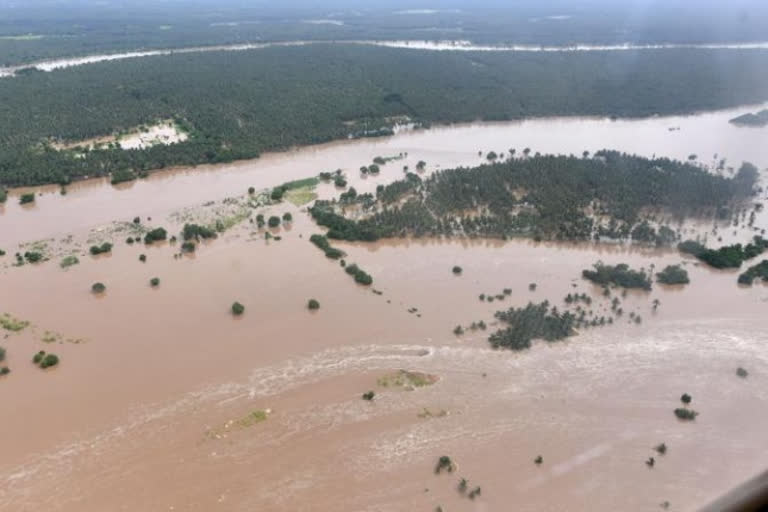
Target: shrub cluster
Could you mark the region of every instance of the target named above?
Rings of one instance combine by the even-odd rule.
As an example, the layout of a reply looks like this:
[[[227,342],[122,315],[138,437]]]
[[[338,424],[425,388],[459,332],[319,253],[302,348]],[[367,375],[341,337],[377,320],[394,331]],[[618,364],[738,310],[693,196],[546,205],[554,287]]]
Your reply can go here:
[[[110,253],[112,249],[113,245],[109,242],[105,242],[100,245],[95,245],[91,246],[89,250],[91,255],[97,255],[105,253]]]

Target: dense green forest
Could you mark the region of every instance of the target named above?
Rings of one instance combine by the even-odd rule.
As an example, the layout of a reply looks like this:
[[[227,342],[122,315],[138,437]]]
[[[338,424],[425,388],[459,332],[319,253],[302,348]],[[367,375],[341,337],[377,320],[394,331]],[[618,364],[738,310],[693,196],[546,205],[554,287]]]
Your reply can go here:
[[[762,1],[753,0],[737,9],[725,2],[698,2],[674,1],[659,2],[639,15],[632,2],[515,1],[435,2],[432,11],[408,11],[411,2],[374,1],[358,2],[323,2],[321,6],[306,2],[282,2],[278,5],[227,0],[217,2],[132,0],[131,9],[125,9],[122,0],[36,0],[13,1],[9,7],[4,0],[0,2],[0,65],[9,65],[57,57],[149,48],[170,48],[265,41],[381,39],[438,40],[462,39],[484,44],[570,45],[576,43],[608,44],[635,43],[704,43],[764,40],[768,29],[768,10]]]
[[[503,238],[517,236],[559,240],[630,239],[643,244],[667,245],[677,237],[666,234],[671,228],[657,230],[644,219],[644,210],[661,210],[679,217],[713,215],[719,207],[751,197],[757,180],[757,173],[753,165],[744,164],[732,179],[716,176],[694,165],[666,159],[650,159],[602,150],[590,158],[548,155],[516,158],[477,167],[438,171],[424,180],[414,174],[408,174],[404,179],[378,189],[376,200],[372,203],[363,195],[356,197],[367,214],[353,218],[344,217],[343,205],[326,201],[317,201],[310,212],[318,224],[329,228],[327,236],[333,239],[372,241],[381,238],[407,236],[474,236]],[[639,229],[644,234],[639,240],[632,237]]]
[[[389,126],[393,116],[406,116],[426,123],[478,120],[504,120],[535,116],[568,115],[645,116],[725,107],[768,100],[768,52],[700,50],[552,53],[433,52],[338,44],[274,48],[253,51],[188,54],[106,62],[51,72],[31,72],[0,82],[0,184],[15,185],[63,182],[82,176],[104,175],[126,168],[138,174],[171,165],[222,162],[258,156],[261,152],[302,144],[322,142]],[[186,142],[142,150],[98,149],[84,155],[52,148],[51,141],[73,141],[125,131],[161,119],[174,119],[191,135]]]

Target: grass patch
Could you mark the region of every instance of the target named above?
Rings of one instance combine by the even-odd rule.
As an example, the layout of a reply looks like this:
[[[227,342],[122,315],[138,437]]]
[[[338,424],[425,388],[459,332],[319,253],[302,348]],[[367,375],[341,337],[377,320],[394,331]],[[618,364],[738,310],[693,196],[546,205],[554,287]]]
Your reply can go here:
[[[424,408],[417,416],[422,419],[433,418],[437,418],[444,417],[448,415],[448,413],[445,409],[441,409],[434,411],[428,408]]]
[[[314,187],[318,185],[320,181],[316,176],[308,178],[287,182],[280,186],[286,191],[291,190],[309,187]]]
[[[289,202],[298,207],[309,203],[317,199],[318,195],[314,190],[314,186],[310,187],[308,186],[294,189],[290,189],[286,191],[283,197]]]
[[[437,376],[419,372],[413,372],[404,370],[400,370],[396,372],[381,377],[377,380],[377,384],[382,387],[399,387],[410,390],[435,384],[438,380]]]
[[[253,410],[244,417],[234,420],[230,420],[223,425],[217,428],[210,429],[206,431],[206,436],[212,439],[220,439],[230,432],[252,427],[267,420],[271,411],[269,409],[265,410]]]
[[[268,419],[268,412],[264,410],[256,410],[251,412],[246,416],[240,419],[236,422],[239,427],[246,428],[251,427]]]

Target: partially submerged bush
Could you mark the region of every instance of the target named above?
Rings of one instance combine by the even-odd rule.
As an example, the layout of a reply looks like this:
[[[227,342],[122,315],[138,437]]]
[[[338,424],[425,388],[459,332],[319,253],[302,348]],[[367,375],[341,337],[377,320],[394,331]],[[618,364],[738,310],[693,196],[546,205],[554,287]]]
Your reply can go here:
[[[675,285],[688,284],[690,281],[687,270],[683,269],[680,265],[669,265],[656,275],[657,281],[660,283],[670,285]]]
[[[654,450],[661,455],[664,455],[667,451],[667,447],[665,443],[661,443],[655,447]]]
[[[239,316],[243,314],[245,310],[245,308],[242,304],[238,302],[234,302],[231,307],[232,314],[236,316]]]
[[[539,455],[534,459],[534,463],[537,465],[541,465],[543,462],[543,457],[540,455]]]
[[[46,355],[45,351],[40,350],[42,351],[40,351],[34,355],[32,360],[34,364],[40,364],[40,363]]]
[[[742,378],[746,378],[748,375],[748,371],[745,369],[741,367],[738,367],[736,371],[737,376],[741,377]]]
[[[281,222],[280,217],[276,216],[270,216],[268,220],[268,226],[271,228],[275,228],[279,226]]]
[[[594,265],[594,270],[584,270],[582,273],[583,277],[597,284],[606,286],[610,284],[626,288],[638,288],[646,290],[651,290],[651,284],[650,278],[644,270],[632,270],[627,264],[607,265],[600,262]]]
[[[20,198],[19,203],[23,205],[23,204],[27,204],[32,203],[35,201],[35,194],[33,193],[25,193],[20,196]]]
[[[59,357],[54,354],[46,354],[40,362],[40,368],[44,369],[55,366],[59,363]]]
[[[455,266],[452,268],[452,272],[457,275],[462,273],[463,269],[459,266]]]
[[[160,279],[156,277],[152,277],[150,281],[150,285],[153,287],[155,287],[159,286],[160,282]]]
[[[363,393],[362,398],[367,401],[371,401],[374,399],[375,395],[374,391],[370,391]]]
[[[147,258],[145,254],[140,254],[139,259],[139,261],[143,263],[146,262]]]
[[[60,267],[63,268],[67,268],[74,265],[79,264],[79,260],[77,256],[71,255],[62,259],[60,263]]]
[[[454,463],[449,456],[444,455],[439,458],[435,468],[435,473],[439,475],[442,471],[451,472],[455,469]]]
[[[164,228],[160,227],[151,230],[145,234],[144,241],[147,244],[151,244],[156,241],[161,241],[167,239],[167,232]]]
[[[95,255],[106,253],[110,253],[112,249],[113,245],[109,242],[105,242],[100,245],[95,245],[91,246],[89,250],[90,254]]]
[[[194,242],[190,241],[186,241],[181,244],[181,251],[184,253],[191,253],[195,252],[196,248],[196,244]]]
[[[289,212],[287,212],[283,214],[282,219],[285,222],[292,222],[293,218],[292,219],[292,214]]]
[[[338,259],[342,258],[345,254],[344,252],[331,246],[326,236],[317,234],[310,235],[310,242],[325,252],[326,257],[333,259]]]
[[[39,252],[35,251],[28,251],[24,253],[24,257],[28,263],[36,263],[42,261],[44,258],[43,254]]]
[[[371,276],[361,269],[355,264],[352,264],[345,267],[345,271],[349,274],[352,275],[357,283],[368,286],[372,284],[373,280]]]
[[[217,236],[216,232],[208,227],[196,224],[185,224],[182,231],[182,237],[185,241],[205,239],[216,238]]]
[[[320,308],[320,303],[315,299],[310,299],[308,302],[308,309],[312,310],[316,310]]]
[[[682,402],[687,405],[688,404],[690,404],[692,400],[692,398],[689,394],[685,393],[681,396],[681,402]]]
[[[106,287],[103,283],[99,282],[97,282],[92,285],[91,289],[93,293],[98,294],[104,293],[106,289]]]
[[[698,416],[698,412],[690,409],[682,408],[676,408],[674,411],[675,416],[679,419],[689,421],[695,420],[696,416]]]
[[[0,347],[0,362],[4,361],[5,359],[6,353],[6,349],[2,347]]]

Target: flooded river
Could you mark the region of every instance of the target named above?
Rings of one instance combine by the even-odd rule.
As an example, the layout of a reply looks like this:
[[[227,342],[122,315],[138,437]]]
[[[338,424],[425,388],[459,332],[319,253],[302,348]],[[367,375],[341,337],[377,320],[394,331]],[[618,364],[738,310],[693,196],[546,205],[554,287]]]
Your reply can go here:
[[[118,234],[112,255],[95,257],[79,252],[80,263],[63,271],[57,261],[0,269],[0,309],[32,324],[18,333],[0,330],[11,374],[0,379],[4,415],[0,445],[0,510],[98,511],[109,510],[420,511],[449,510],[656,510],[667,501],[671,510],[693,510],[763,469],[768,415],[767,287],[738,288],[734,272],[714,272],[671,250],[634,249],[590,244],[536,244],[531,242],[404,240],[367,244],[334,243],[374,277],[375,292],[357,284],[307,240],[319,230],[301,208],[285,203],[258,210],[268,216],[292,212],[293,222],[272,232],[282,240],[265,240],[264,232],[245,221],[186,257],[170,244],[128,246]],[[0,214],[0,246],[12,253],[19,242],[44,238],[86,240],[110,221],[152,216],[154,225],[177,226],[173,211],[330,170],[342,168],[359,192],[401,177],[403,166],[426,160],[428,170],[480,163],[479,150],[579,153],[603,148],[684,158],[693,153],[710,165],[715,153],[735,166],[747,159],[764,168],[768,163],[764,129],[737,128],[726,121],[759,105],[729,111],[644,120],[558,119],[442,127],[375,140],[349,141],[299,149],[234,164],[165,171],[120,188],[98,179],[72,184],[66,197],[45,186],[32,209],[18,206],[16,189]],[[494,330],[494,311],[546,299],[560,307],[567,293],[588,293],[598,314],[610,314],[610,298],[580,278],[581,271],[599,260],[648,268],[683,262],[690,274],[691,285],[618,295],[627,314],[609,327],[586,330],[562,343],[535,342],[532,350],[518,353],[491,350],[482,330],[454,336],[453,327],[483,320]],[[438,382],[411,390],[378,382],[401,369],[433,375]],[[380,176],[363,178],[357,170],[375,157],[400,155],[405,158],[385,165]],[[672,414],[686,391],[700,415],[694,422],[680,422]],[[42,371],[29,361],[39,349],[59,354],[59,367]],[[435,475],[435,462],[445,454],[457,464],[454,473]],[[460,477],[483,492],[472,501],[458,490]],[[498,294],[506,287],[513,291],[503,302],[480,302],[478,294]],[[236,299],[247,307],[244,316],[234,319],[228,309]],[[89,287],[98,280],[108,286],[105,295],[93,296]],[[319,186],[321,198],[339,193],[331,184]],[[306,309],[309,297],[321,302],[318,312]],[[652,449],[663,441],[669,449],[663,457]],[[360,398],[369,389],[377,394],[371,403]],[[736,377],[736,367],[747,368],[748,378]],[[642,316],[642,323],[629,322],[628,313]],[[459,277],[451,273],[454,264],[465,269]],[[149,287],[151,277],[161,278],[160,287]]]

